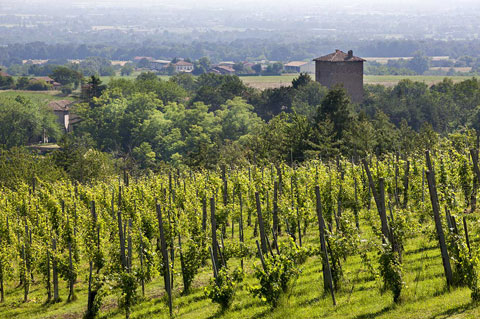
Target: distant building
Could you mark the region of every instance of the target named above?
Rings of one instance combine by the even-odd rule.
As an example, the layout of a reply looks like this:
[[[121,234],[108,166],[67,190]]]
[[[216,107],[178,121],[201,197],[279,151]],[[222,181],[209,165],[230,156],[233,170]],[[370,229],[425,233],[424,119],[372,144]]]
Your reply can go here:
[[[31,65],[41,65],[46,64],[49,60],[34,59],[31,59],[27,60],[22,60],[22,64]]]
[[[315,67],[316,81],[326,87],[331,88],[339,84],[343,85],[350,97],[353,103],[362,103],[364,94],[363,85],[363,67],[364,59],[354,56],[351,50],[345,53],[337,49],[334,53],[314,59],[315,63]]]
[[[311,74],[315,73],[315,63],[312,61],[308,62],[302,61],[293,61],[284,65],[284,69],[286,73],[307,73]]]
[[[70,110],[71,104],[72,106],[74,102],[69,100],[56,100],[48,103],[48,107],[52,110],[57,117],[57,121],[62,127],[65,131],[65,132],[69,132],[70,130]]]
[[[10,75],[8,73],[1,71],[1,68],[0,71],[0,77],[10,77]]]
[[[42,76],[44,77],[34,77],[30,80],[33,81],[42,81],[46,82],[46,83],[51,85],[53,89],[58,89],[62,86],[61,84],[57,82],[53,79],[47,76]]]
[[[224,65],[218,65],[214,67],[208,72],[213,73],[225,75],[231,75],[235,74],[235,69],[232,68],[232,67]]]
[[[184,72],[189,73],[193,71],[194,67],[195,66],[191,63],[182,60],[173,64],[174,68],[175,68],[175,72],[179,73]]]
[[[149,61],[149,65],[152,70],[154,70],[158,71],[162,70],[167,67],[170,63],[170,61],[166,60],[151,60],[153,61]]]
[[[217,64],[220,66],[227,66],[233,68],[233,67],[235,64],[235,62],[231,61],[223,61]]]

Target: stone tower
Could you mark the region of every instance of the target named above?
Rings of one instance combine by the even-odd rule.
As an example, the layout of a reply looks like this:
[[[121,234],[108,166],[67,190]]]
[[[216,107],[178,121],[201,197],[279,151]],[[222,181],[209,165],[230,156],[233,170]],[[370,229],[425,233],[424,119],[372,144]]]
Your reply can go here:
[[[364,59],[354,56],[351,50],[347,54],[337,49],[334,53],[314,59],[316,65],[315,67],[316,81],[329,88],[332,88],[338,84],[343,85],[350,97],[353,103],[361,103],[363,100],[364,91],[363,90],[363,67]]]

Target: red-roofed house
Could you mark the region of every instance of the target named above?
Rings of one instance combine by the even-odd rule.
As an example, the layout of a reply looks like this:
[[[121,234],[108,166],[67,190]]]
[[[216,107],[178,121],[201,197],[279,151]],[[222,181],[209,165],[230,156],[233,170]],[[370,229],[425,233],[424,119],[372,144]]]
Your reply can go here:
[[[235,70],[231,67],[224,65],[218,65],[214,67],[210,70],[210,72],[218,74],[224,74],[231,75],[235,74]]]
[[[174,68],[175,66],[175,71],[179,73],[182,72],[186,72],[188,73],[193,71],[194,67],[195,66],[191,63],[181,60],[173,64]]]
[[[52,85],[53,90],[54,89],[58,89],[62,86],[61,84],[57,82],[53,79],[47,76],[42,76],[44,77],[34,77],[30,80],[37,81],[43,81],[47,83],[48,84]]]

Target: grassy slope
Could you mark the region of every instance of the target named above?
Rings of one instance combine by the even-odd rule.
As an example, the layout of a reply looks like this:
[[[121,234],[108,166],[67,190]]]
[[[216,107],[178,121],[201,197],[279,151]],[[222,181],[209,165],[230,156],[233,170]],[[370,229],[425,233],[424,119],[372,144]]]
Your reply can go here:
[[[394,306],[390,292],[380,292],[381,280],[372,276],[358,256],[351,257],[343,263],[345,279],[341,290],[337,295],[337,307],[333,306],[329,295],[324,295],[322,287],[321,263],[318,257],[310,257],[302,267],[303,271],[293,287],[289,296],[284,298],[280,306],[273,311],[259,299],[254,298],[245,290],[238,291],[231,310],[223,314],[218,312],[219,308],[204,296],[203,289],[212,275],[208,265],[201,270],[194,283],[195,288],[189,296],[181,296],[181,280],[179,268],[175,281],[174,312],[177,318],[348,318],[354,319],[379,318],[479,318],[480,309],[470,302],[470,291],[466,288],[458,288],[446,291],[440,252],[433,242],[418,237],[408,240],[404,257],[404,280],[406,284],[402,293],[402,303]],[[87,280],[85,267],[76,286],[78,300],[70,303],[63,301],[54,305],[43,305],[45,289],[38,275],[36,284],[32,287],[30,297],[31,301],[25,304],[21,303],[23,296],[23,288],[16,288],[11,285],[7,288],[6,302],[0,306],[0,318],[80,318],[86,306]],[[161,298],[164,294],[162,278],[158,277],[146,287],[146,299],[135,307],[131,318],[168,318],[168,310],[165,303]],[[102,318],[124,318],[124,314],[117,307],[115,296],[106,297],[102,312]],[[244,284],[255,284],[256,280],[252,275],[252,263],[259,264],[258,260],[253,259],[245,262],[247,276]],[[308,244],[316,244],[318,240],[316,228],[312,225],[309,229],[306,240]],[[65,299],[68,293],[65,282],[61,281],[60,295]],[[362,227],[365,231],[362,237],[371,236],[368,226],[363,223]],[[239,264],[239,260],[230,260],[231,267]],[[377,265],[376,256],[372,254],[373,265]],[[247,237],[252,245],[251,228]],[[431,224],[428,229],[434,230]]]
[[[73,98],[64,96],[58,91],[21,91],[11,90],[1,91],[0,89],[0,96],[10,97],[14,98],[19,95],[30,99],[35,103],[47,103],[53,100],[58,100],[73,99]]]

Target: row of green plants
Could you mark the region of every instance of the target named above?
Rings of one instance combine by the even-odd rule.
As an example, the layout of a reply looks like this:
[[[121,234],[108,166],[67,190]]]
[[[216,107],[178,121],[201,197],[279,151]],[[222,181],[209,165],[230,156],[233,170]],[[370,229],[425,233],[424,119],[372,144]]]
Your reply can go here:
[[[204,269],[213,269],[212,279],[204,293],[225,312],[234,302],[237,289],[244,289],[273,308],[280,304],[283,296],[288,295],[302,271],[302,264],[310,257],[322,264],[325,293],[335,299],[335,293],[340,293],[346,280],[345,261],[353,256],[361,256],[364,270],[380,280],[384,291],[391,291],[394,302],[401,302],[404,285],[403,256],[407,240],[416,236],[424,236],[434,243],[437,239],[434,226],[434,207],[427,178],[435,173],[438,202],[442,212],[441,227],[445,233],[446,247],[452,270],[451,280],[447,278],[447,286],[467,286],[472,290],[472,300],[479,300],[477,272],[478,246],[468,238],[468,225],[476,221],[475,208],[478,179],[476,172],[477,152],[445,145],[430,154],[433,167],[431,171],[423,153],[407,156],[391,154],[382,158],[371,156],[361,160],[341,158],[331,162],[311,161],[298,166],[233,167],[207,171],[169,170],[147,176],[135,177],[126,172],[122,178],[88,184],[75,184],[65,180],[46,182],[35,178],[30,183],[0,190],[0,281],[1,301],[5,301],[5,291],[15,285],[24,289],[24,302],[28,301],[32,282],[41,282],[45,292],[45,303],[76,300],[76,284],[84,279],[88,287],[88,300],[84,318],[97,318],[107,295],[117,295],[119,305],[128,319],[135,304],[143,301],[149,283],[163,279],[166,290],[165,299],[170,306],[174,303],[172,291],[176,276],[182,277],[182,294],[188,294],[198,288],[195,283],[196,276]],[[68,285],[69,296],[61,296],[58,291],[62,281]],[[254,276],[254,284],[245,284],[244,276]],[[245,263],[252,265],[253,273],[246,271]],[[319,240],[304,240],[313,236]]]

